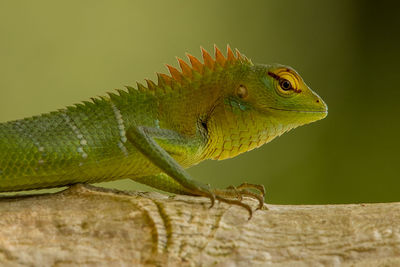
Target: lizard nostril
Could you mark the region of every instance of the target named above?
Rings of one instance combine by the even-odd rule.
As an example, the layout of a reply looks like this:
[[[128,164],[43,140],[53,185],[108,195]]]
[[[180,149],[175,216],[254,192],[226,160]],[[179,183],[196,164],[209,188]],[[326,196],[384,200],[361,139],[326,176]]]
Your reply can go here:
[[[320,102],[318,98],[316,101],[318,104]]]

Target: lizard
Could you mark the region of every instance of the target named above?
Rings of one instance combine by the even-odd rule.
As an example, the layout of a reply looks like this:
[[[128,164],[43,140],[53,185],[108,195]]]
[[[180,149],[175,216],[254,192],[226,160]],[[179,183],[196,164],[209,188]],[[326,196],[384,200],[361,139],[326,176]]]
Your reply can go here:
[[[236,187],[231,186],[225,189],[215,189],[192,178],[185,169],[207,159],[220,160],[231,158],[269,142],[284,133],[299,126],[319,120],[327,116],[327,106],[321,98],[307,86],[301,77],[293,68],[279,64],[255,64],[237,49],[233,51],[228,44],[226,56],[214,45],[215,57],[201,47],[203,62],[190,54],[186,54],[190,64],[177,57],[181,70],[166,64],[170,74],[157,73],[157,82],[148,79],[134,87],[129,86],[56,111],[23,119],[0,123],[0,192],[7,192],[67,186],[78,183],[86,184],[128,178],[169,193],[208,197],[213,207],[215,200],[242,206],[252,215],[252,208],[241,200],[243,196],[255,198],[260,202],[259,208],[263,207],[265,191],[264,186],[246,183]]]

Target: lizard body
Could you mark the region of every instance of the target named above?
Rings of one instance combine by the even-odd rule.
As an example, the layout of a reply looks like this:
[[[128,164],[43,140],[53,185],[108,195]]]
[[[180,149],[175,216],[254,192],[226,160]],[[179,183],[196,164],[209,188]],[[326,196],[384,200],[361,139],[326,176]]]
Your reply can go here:
[[[214,59],[202,48],[204,64],[189,54],[190,65],[178,58],[181,71],[167,64],[171,75],[158,74],[158,83],[146,79],[146,86],[138,83],[136,88],[131,87],[97,98],[55,112],[0,124],[0,191],[15,191],[64,186],[76,183],[89,183],[128,178],[173,193],[208,196],[213,200],[216,196],[220,201],[233,194],[232,190],[213,190],[191,179],[184,169],[207,159],[223,159],[232,157],[260,146],[295,127],[324,118],[328,112],[324,101],[307,87],[300,76],[291,68],[281,65],[255,65],[238,51],[234,54],[228,45],[226,58],[216,47]]]

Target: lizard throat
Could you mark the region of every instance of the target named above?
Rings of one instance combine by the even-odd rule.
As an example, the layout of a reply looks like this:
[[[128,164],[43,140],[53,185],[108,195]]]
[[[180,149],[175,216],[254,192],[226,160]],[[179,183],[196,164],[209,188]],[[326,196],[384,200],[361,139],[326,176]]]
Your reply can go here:
[[[256,120],[258,118],[250,118],[244,119],[244,118],[236,124],[222,123],[217,127],[209,126],[209,138],[205,152],[203,155],[207,159],[221,160],[231,158],[243,153],[259,147],[273,140],[273,139],[294,128],[294,125],[286,125],[278,124],[271,120],[265,120],[265,118]]]

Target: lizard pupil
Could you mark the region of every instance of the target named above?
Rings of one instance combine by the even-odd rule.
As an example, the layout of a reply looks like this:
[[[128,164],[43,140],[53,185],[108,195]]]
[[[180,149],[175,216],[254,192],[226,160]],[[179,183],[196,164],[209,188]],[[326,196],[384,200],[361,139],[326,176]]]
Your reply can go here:
[[[280,84],[281,88],[286,91],[290,90],[292,89],[292,85],[291,84],[288,80],[284,79],[281,79]]]

